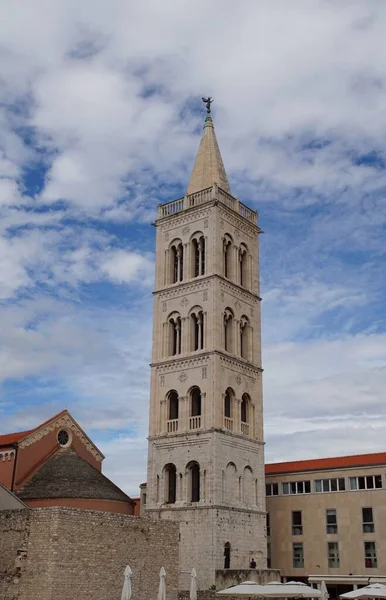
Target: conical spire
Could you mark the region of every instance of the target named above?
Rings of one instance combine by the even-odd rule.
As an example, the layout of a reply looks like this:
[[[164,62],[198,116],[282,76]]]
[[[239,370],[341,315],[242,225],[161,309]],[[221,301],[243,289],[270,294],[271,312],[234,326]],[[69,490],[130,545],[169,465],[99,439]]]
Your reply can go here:
[[[215,183],[227,193],[231,194],[230,188],[214,129],[213,120],[209,114],[205,120],[203,132],[191,176],[187,190],[187,194],[191,194],[213,186]]]

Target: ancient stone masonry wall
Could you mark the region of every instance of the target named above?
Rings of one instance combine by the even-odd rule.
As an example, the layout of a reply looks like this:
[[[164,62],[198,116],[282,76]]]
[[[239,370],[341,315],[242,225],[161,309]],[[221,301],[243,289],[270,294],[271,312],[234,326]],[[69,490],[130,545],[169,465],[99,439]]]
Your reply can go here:
[[[30,511],[26,509],[24,510],[9,510],[0,512],[0,596],[1,600],[15,600],[18,596],[20,577],[25,559],[28,542],[29,526],[29,517]]]
[[[0,516],[0,598],[6,600],[65,600],[69,598],[81,598],[85,600],[108,600],[119,599],[122,587],[124,567],[128,564],[132,567],[133,597],[139,600],[150,600],[157,597],[160,567],[164,567],[167,574],[167,593],[170,600],[177,600],[178,572],[179,559],[178,552],[178,525],[167,522],[158,522],[126,515],[56,507],[35,509],[28,511],[4,511]],[[15,561],[21,548],[25,551],[19,578],[16,570]]]

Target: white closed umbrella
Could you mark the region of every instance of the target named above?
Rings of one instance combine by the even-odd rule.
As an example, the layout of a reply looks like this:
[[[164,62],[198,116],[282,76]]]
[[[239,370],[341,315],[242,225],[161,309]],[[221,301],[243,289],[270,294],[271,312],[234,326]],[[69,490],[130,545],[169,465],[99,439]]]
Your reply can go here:
[[[193,567],[191,574],[190,596],[190,600],[197,600],[197,589],[196,572],[194,568]]]
[[[247,582],[249,581],[243,583],[218,592],[217,596],[223,597],[227,596],[242,597],[271,598],[321,598],[321,592],[318,590],[300,582],[289,582],[284,584],[280,582],[271,582],[265,585],[260,585],[254,582]]]
[[[166,600],[166,573],[164,567],[161,567],[159,577],[159,583],[158,600]]]
[[[131,581],[132,571],[129,565],[127,565],[124,572],[124,582],[121,595],[121,600],[131,600],[132,594],[132,590]]]
[[[340,598],[350,600],[362,599],[364,600],[374,598],[386,598],[386,586],[378,583],[374,583],[359,589],[353,590],[344,594],[340,595]]]
[[[324,580],[322,580],[320,588],[321,594],[321,600],[329,600],[329,596],[326,584]]]

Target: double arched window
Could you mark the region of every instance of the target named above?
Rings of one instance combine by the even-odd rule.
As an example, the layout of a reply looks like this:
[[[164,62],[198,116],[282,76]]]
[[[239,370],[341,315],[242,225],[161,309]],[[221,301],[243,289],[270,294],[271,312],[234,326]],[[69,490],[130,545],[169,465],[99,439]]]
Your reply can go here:
[[[191,461],[187,466],[186,470],[188,477],[188,501],[193,502],[200,502],[200,468],[199,464],[195,461]]]
[[[179,313],[174,313],[169,316],[168,321],[169,332],[168,333],[168,351],[169,349],[168,355],[173,356],[181,354],[181,338],[182,340],[181,331],[181,318]]]
[[[242,399],[240,407],[240,411],[241,429],[242,433],[247,434],[249,434],[249,424],[250,402],[250,398],[248,394],[245,393],[242,395]]]
[[[199,429],[201,426],[202,404],[202,396],[200,388],[195,385],[191,390],[189,395],[190,399],[190,410],[189,425],[189,429]]]
[[[172,433],[178,430],[179,406],[179,398],[177,393],[175,390],[171,390],[168,394],[167,399],[167,410],[168,414],[167,427],[167,432]]]
[[[192,310],[190,314],[191,328],[191,351],[202,350],[204,347],[204,316],[203,311],[198,307]]]
[[[238,282],[241,286],[249,288],[249,271],[248,262],[249,264],[248,255],[248,250],[245,244],[241,244],[239,248],[238,254],[239,258],[239,280]]]
[[[205,274],[206,264],[206,249],[205,238],[202,233],[199,232],[193,235],[191,239],[192,249],[192,277],[196,277],[201,276]]]
[[[249,320],[247,316],[243,315],[240,320],[240,351],[241,357],[245,359],[250,360],[251,350],[251,331],[250,324]]]
[[[230,279],[232,276],[232,253],[233,239],[229,234],[225,234],[223,241],[223,273],[225,277]]]
[[[233,406],[234,392],[231,388],[227,388],[224,395],[224,424],[225,428],[231,431],[233,430]]]
[[[224,349],[228,352],[233,352],[233,322],[234,316],[233,312],[230,308],[226,308],[224,312],[223,320],[224,340]]]
[[[165,502],[169,504],[173,504],[176,502],[177,482],[177,476],[176,467],[173,463],[169,463],[164,467],[165,489]]]
[[[171,245],[169,249],[170,255],[170,274],[169,283],[175,283],[183,281],[183,268],[184,256],[183,245],[180,240],[175,240]]]

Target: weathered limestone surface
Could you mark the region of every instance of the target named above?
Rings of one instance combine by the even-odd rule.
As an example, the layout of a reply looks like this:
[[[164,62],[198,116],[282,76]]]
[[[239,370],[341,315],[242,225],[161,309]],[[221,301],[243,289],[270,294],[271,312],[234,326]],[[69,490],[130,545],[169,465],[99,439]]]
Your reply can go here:
[[[142,600],[156,599],[159,581],[159,570],[163,566],[167,573],[167,594],[171,600],[177,600],[178,564],[178,526],[172,523],[160,522],[125,515],[67,508],[41,508],[23,511],[1,511],[0,517],[0,600],[67,600],[72,597],[87,600],[106,600],[119,598],[123,582],[124,567],[129,563],[133,571],[133,597]]]

